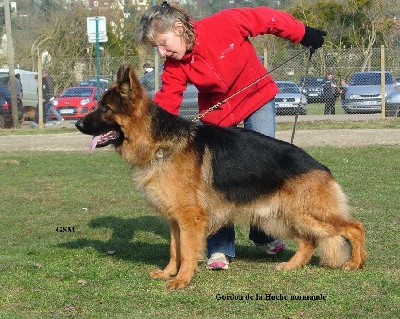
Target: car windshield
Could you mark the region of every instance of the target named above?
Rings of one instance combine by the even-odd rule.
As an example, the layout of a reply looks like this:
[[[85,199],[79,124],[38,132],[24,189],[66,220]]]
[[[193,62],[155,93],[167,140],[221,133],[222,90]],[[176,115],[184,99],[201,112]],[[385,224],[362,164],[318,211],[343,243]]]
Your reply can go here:
[[[300,93],[300,90],[298,86],[294,83],[288,83],[278,82],[277,85],[278,85],[279,93]]]
[[[91,96],[93,91],[92,88],[78,87],[76,88],[69,88],[64,91],[60,96],[61,97],[87,97]]]
[[[308,77],[310,78],[306,78],[305,85],[308,86],[316,86],[314,87],[322,86],[322,84],[324,80],[324,78],[320,77]]]
[[[97,83],[97,79],[88,79],[90,80],[81,81],[79,84],[79,86],[88,86],[99,87],[105,90],[110,86],[110,82],[104,79],[100,79],[99,82],[100,83]]]
[[[352,78],[350,84],[350,85],[354,86],[369,85],[381,85],[381,73],[377,72],[375,73],[355,73]],[[385,84],[393,84],[393,79],[391,74],[389,73],[385,73]]]

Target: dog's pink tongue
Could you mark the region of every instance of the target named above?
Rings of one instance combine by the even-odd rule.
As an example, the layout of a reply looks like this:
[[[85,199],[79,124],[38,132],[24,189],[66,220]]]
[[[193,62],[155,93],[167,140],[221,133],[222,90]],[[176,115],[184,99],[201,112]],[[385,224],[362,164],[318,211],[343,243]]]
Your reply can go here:
[[[89,154],[92,154],[97,145],[98,142],[101,137],[100,135],[98,136],[94,136],[91,141],[89,148]]]

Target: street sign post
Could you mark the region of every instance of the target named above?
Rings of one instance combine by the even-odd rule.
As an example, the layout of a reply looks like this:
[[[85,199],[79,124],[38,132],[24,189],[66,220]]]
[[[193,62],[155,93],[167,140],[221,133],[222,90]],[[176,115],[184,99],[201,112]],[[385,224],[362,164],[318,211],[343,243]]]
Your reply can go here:
[[[103,16],[97,16],[93,17],[87,17],[87,29],[88,39],[89,43],[95,43],[96,47],[96,68],[97,88],[100,89],[100,63],[99,42],[108,42],[106,27],[106,18]],[[96,97],[99,98],[98,93],[99,95],[99,89],[96,92]]]
[[[96,43],[96,41],[101,42],[106,42],[108,41],[106,28],[106,18],[103,16],[97,16],[93,17],[87,17],[87,32],[89,43]]]

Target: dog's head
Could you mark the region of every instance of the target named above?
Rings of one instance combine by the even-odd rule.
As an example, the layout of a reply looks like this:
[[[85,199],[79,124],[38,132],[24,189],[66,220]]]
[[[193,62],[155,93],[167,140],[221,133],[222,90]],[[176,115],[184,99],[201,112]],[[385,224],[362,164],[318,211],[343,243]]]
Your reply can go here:
[[[144,113],[144,109],[149,103],[149,98],[136,76],[132,64],[127,67],[121,66],[118,72],[117,81],[102,97],[96,110],[75,123],[76,127],[84,134],[92,135],[93,137],[89,150],[91,154],[96,147],[103,147],[112,144],[117,148],[121,147],[125,140],[128,138],[126,130],[127,125],[131,127],[139,124],[139,120]]]

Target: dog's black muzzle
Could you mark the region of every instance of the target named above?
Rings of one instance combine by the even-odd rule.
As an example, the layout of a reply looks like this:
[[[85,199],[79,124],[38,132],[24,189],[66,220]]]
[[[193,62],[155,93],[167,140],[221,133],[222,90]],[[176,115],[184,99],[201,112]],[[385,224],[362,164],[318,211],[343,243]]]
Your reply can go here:
[[[83,133],[84,124],[82,120],[80,118],[75,124],[76,128],[82,132]]]

